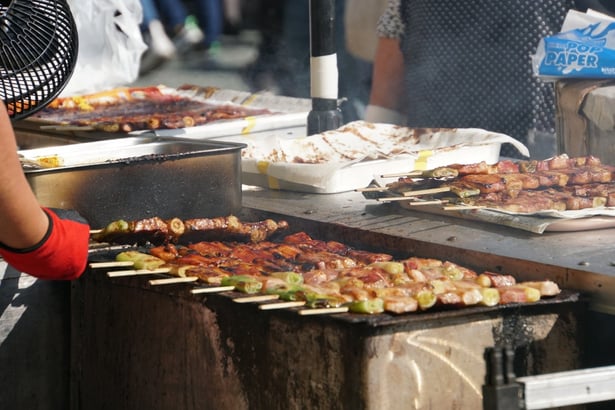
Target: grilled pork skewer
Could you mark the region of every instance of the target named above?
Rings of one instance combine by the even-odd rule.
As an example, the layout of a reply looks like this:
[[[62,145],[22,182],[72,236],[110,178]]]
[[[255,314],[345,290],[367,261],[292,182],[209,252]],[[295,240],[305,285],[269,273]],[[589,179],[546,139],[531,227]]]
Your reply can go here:
[[[397,174],[389,174],[381,175],[381,178],[403,177],[406,178],[453,178],[458,176],[459,174],[458,170],[450,167],[438,167],[431,170],[422,170],[412,171],[407,173]]]
[[[510,160],[503,160],[493,164],[488,164],[484,161],[478,163],[468,164],[453,164],[446,167],[456,169],[459,175],[478,174],[526,173],[533,173],[543,171],[548,171],[577,168],[582,167],[592,167],[601,166],[602,164],[599,158],[592,156],[582,156],[570,158],[567,154],[563,154],[544,160],[523,160],[515,162]]]
[[[608,204],[608,197],[595,196],[593,197],[584,197],[576,196],[571,193],[552,189],[547,189],[538,191],[521,191],[514,197],[509,196],[506,192],[495,193],[462,199],[461,202],[467,205],[501,209],[512,212],[523,213],[533,213],[548,210],[562,211],[569,210],[576,210],[601,207]]]
[[[311,309],[339,309],[364,314],[387,312],[395,314],[429,310],[436,307],[447,308],[459,308],[473,306],[494,306],[501,303],[524,303],[538,300],[542,296],[552,296],[560,293],[557,285],[551,281],[516,282],[513,276],[487,272],[480,274],[470,269],[445,260],[413,257],[397,261],[390,255],[353,249],[339,242],[315,240],[303,232],[288,235],[280,242],[265,241],[254,243],[224,242],[200,242],[185,246],[170,243],[149,249],[148,253],[125,251],[117,256],[117,260],[132,260],[134,265],[151,272],[163,270],[178,280],[156,280],[152,285],[187,281],[216,286],[196,289],[194,293],[231,290],[251,295],[249,301],[266,302],[275,299],[291,304],[260,305],[262,309],[275,309],[302,306]]]
[[[158,217],[154,217],[133,221],[117,220],[112,222],[102,229],[91,234],[92,239],[99,242],[104,242],[122,244],[162,243],[167,241],[171,241],[183,234],[185,228],[183,222],[178,218],[173,218],[169,220],[164,220]]]
[[[455,193],[459,193],[460,198],[470,196],[466,191],[484,194],[506,191],[511,197],[517,191],[554,187],[562,187],[595,183],[607,183],[615,181],[615,167],[605,166],[598,167],[581,167],[563,170],[539,171],[532,173],[498,173],[472,174],[462,175],[452,180],[430,182],[431,187],[448,187]],[[423,190],[426,183],[416,183],[413,179],[403,178],[386,186],[391,191],[407,195],[415,190]]]
[[[565,154],[550,159],[541,161],[520,161],[516,163],[506,160],[490,165],[483,162],[474,164],[448,166],[458,171],[459,177],[446,180],[401,178],[397,181],[387,185],[389,191],[399,193],[403,196],[378,199],[382,201],[404,200],[408,197],[417,195],[422,192],[436,193],[436,187],[447,188],[459,199],[453,199],[438,194],[428,198],[466,206],[491,208],[520,213],[532,213],[545,210],[576,210],[606,206],[615,206],[615,167],[601,164],[599,159],[593,156],[570,158]],[[425,186],[430,186],[433,191],[426,191]],[[450,206],[446,209],[460,209]]]
[[[243,222],[233,215],[227,217],[205,218],[199,218],[184,220],[177,218],[166,220],[156,217],[132,221],[118,220],[112,222],[103,229],[92,234],[92,239],[96,241],[120,244],[143,244],[150,243],[156,245],[170,242],[175,243],[181,242],[186,243],[215,239],[232,241],[253,242],[259,242],[269,238],[273,235],[288,228],[288,223],[284,221],[274,221],[270,219],[256,222]]]

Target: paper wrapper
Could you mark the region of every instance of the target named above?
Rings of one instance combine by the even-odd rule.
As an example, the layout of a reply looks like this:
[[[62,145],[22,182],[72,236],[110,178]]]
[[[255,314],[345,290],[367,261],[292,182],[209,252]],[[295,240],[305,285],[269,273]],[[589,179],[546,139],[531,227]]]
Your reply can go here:
[[[615,78],[615,27],[613,23],[615,19],[607,15],[590,10],[585,13],[574,10],[569,11],[559,33],[541,39],[533,58],[533,70],[536,75],[546,80],[553,80],[565,78],[583,78],[588,79]]]
[[[245,139],[237,140],[249,145],[243,154],[242,162],[243,180],[245,184],[262,186],[273,189],[284,189],[316,193],[331,193],[347,191],[365,187],[379,174],[408,172],[414,170],[424,170],[455,163],[498,162],[501,144],[509,143],[515,146],[522,155],[529,156],[529,151],[524,145],[509,136],[480,129],[431,129],[403,127],[389,124],[377,124],[357,120],[335,130],[300,138],[283,138],[272,136],[255,139]]]
[[[592,208],[583,210],[565,211],[543,211],[531,214],[522,214],[484,208],[463,210],[461,207],[455,210],[445,210],[440,206],[436,205],[424,206],[414,206],[407,202],[398,202],[402,208],[435,214],[455,217],[463,219],[491,223],[540,234],[551,231],[568,232],[608,228],[615,227],[615,208]]]

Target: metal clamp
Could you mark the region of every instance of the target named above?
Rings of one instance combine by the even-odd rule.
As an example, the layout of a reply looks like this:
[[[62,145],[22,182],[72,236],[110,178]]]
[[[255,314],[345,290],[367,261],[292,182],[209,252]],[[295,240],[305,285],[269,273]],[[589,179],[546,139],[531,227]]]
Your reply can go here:
[[[512,347],[508,346],[504,347],[495,347],[486,349],[485,353],[486,369],[486,379],[483,388],[483,409],[488,410],[518,410],[522,408],[521,391],[521,386],[517,382],[513,367],[514,363],[514,351]]]
[[[485,351],[486,371],[486,379],[483,388],[483,410],[530,410],[545,409],[587,403],[615,400],[615,366],[608,366],[552,373],[548,374],[516,378],[513,367],[514,357],[514,351],[511,346],[489,348]]]

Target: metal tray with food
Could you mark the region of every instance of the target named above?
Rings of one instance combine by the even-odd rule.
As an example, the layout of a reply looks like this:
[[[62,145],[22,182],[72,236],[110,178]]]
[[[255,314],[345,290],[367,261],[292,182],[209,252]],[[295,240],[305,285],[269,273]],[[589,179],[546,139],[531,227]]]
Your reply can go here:
[[[116,138],[123,135],[149,132],[161,136],[181,136],[204,138],[225,135],[241,135],[253,132],[299,126],[306,126],[308,113],[311,107],[310,100],[253,93],[215,88],[186,85],[176,88],[160,85],[147,87],[122,87],[91,94],[57,98],[37,114],[15,124],[17,129],[67,134],[94,139]]]
[[[241,149],[246,145],[227,142],[189,140],[174,138],[148,137],[127,137],[125,138],[19,151],[27,178],[36,196],[43,206],[74,209],[81,213],[93,227],[100,227],[111,219],[134,218],[150,214],[172,217],[215,216],[238,211],[241,207]]]
[[[615,224],[615,166],[604,164],[595,156],[572,157],[562,154],[545,160],[518,161],[502,160],[493,164],[479,163],[463,165],[453,164],[424,171],[416,171],[394,175],[382,175],[372,186],[360,190],[368,197],[383,202],[398,202],[402,207],[433,213],[444,213],[463,218],[495,223],[540,233],[549,230],[570,231],[611,227]]]

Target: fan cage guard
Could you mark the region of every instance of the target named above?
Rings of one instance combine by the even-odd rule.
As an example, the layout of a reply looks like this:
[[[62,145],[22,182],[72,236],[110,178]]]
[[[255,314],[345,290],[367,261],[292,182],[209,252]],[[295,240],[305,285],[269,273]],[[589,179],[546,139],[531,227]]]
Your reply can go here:
[[[65,0],[11,0],[6,6],[7,0],[1,0],[0,5],[0,98],[5,104],[12,120],[22,119],[43,108],[59,94],[68,82],[74,70],[77,58],[78,42],[76,26],[69,6]]]

